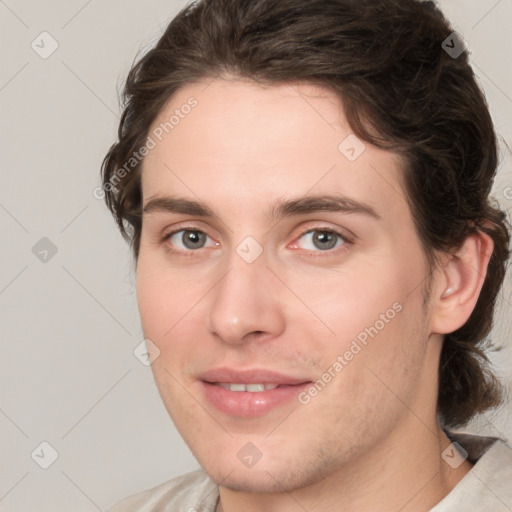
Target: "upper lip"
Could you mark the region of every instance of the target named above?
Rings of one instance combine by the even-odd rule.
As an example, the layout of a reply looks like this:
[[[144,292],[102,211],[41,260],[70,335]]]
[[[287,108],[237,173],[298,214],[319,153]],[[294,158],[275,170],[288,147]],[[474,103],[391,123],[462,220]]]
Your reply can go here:
[[[211,383],[234,383],[247,384],[258,383],[267,384],[290,385],[302,384],[311,381],[310,379],[301,377],[295,377],[264,369],[250,369],[242,370],[224,367],[225,368],[214,368],[200,374],[198,378],[203,381]]]

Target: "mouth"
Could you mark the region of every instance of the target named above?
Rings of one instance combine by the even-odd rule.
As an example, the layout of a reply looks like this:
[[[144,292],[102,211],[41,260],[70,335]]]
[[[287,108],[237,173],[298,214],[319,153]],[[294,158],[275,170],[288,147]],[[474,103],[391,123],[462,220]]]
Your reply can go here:
[[[199,376],[205,400],[221,412],[229,416],[247,418],[262,416],[273,410],[288,406],[299,393],[312,383],[310,379],[286,375],[266,370],[255,369],[242,371],[225,368],[211,370]]]
[[[259,392],[276,389],[276,387],[285,386],[281,384],[263,383],[253,383],[249,384],[237,383],[212,383],[230,391],[237,392]]]

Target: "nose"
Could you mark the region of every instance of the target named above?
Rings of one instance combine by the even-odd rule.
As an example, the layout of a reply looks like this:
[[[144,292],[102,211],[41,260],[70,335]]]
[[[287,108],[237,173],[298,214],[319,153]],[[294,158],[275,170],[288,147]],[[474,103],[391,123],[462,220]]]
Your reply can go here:
[[[246,343],[251,339],[267,339],[279,336],[285,330],[285,323],[282,299],[283,295],[283,285],[267,267],[266,260],[262,254],[256,261],[250,263],[246,262],[235,252],[230,260],[229,271],[209,295],[210,301],[208,320],[208,330],[226,344],[235,346]]]

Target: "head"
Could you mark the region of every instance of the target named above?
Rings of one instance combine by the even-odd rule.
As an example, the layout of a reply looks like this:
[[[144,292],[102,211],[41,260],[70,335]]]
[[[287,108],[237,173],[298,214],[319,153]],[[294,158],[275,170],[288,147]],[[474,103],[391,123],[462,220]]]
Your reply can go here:
[[[464,53],[453,59],[441,46],[453,31],[432,2],[321,0],[211,0],[190,4],[174,19],[156,45],[130,71],[124,92],[125,104],[117,141],[109,150],[102,168],[106,201],[126,239],[130,242],[137,267],[137,293],[144,335],[161,350],[152,367],[162,399],[186,442],[209,474],[221,482],[248,449],[262,462],[227,479],[242,489],[250,479],[255,490],[272,488],[267,471],[292,490],[371,451],[399,425],[414,422],[408,410],[424,410],[426,424],[436,415],[446,428],[465,425],[473,416],[499,404],[501,388],[489,368],[483,345],[491,328],[495,301],[504,277],[509,239],[504,213],[489,198],[497,163],[496,139],[486,103]],[[204,389],[209,370],[221,367],[274,370],[305,383],[295,401],[261,414],[240,417],[213,406]]]

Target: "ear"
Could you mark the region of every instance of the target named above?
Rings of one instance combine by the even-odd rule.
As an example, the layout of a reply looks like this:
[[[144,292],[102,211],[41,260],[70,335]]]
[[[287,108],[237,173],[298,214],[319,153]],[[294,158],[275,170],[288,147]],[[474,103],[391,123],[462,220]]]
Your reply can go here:
[[[494,247],[493,240],[485,233],[480,231],[467,237],[463,244],[454,254],[447,256],[444,263],[437,273],[436,285],[432,291],[431,300],[431,333],[445,334],[453,332],[464,325],[474,309],[486,276],[488,264]]]

